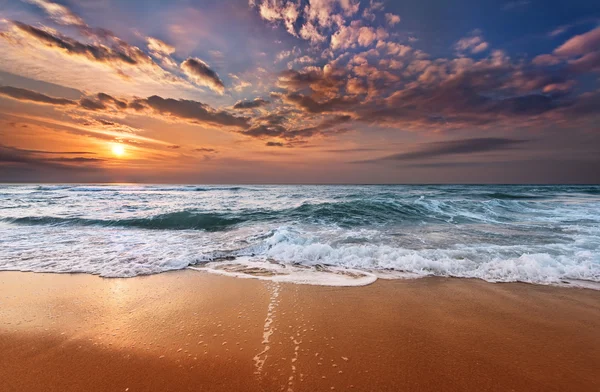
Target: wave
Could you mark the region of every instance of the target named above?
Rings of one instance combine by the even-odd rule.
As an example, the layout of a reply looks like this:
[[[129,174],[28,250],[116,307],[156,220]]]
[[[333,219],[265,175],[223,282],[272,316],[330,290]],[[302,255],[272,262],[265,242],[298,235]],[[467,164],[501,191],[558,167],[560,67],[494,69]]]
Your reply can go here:
[[[484,195],[486,198],[504,200],[529,200],[544,199],[547,198],[543,196],[539,196],[524,194],[512,194],[506,193],[496,192],[494,193],[486,194]]]
[[[356,285],[369,284],[377,278],[412,278],[434,276],[482,279],[491,282],[525,282],[539,284],[575,285],[587,280],[596,289],[600,289],[600,260],[596,251],[600,245],[597,235],[580,237],[577,242],[569,241],[539,244],[515,241],[506,245],[496,245],[485,243],[457,242],[443,246],[411,249],[389,240],[382,242],[345,243],[339,239],[352,235],[360,236],[360,231],[341,230],[332,237],[296,226],[280,226],[267,232],[195,233],[160,232],[156,231],[142,233],[138,230],[119,229],[107,231],[93,228],[47,227],[31,231],[26,227],[13,227],[1,232],[9,247],[0,252],[0,270],[69,273],[81,272],[110,277],[129,277],[152,274],[191,267],[228,275],[298,283],[330,285]]]
[[[4,218],[0,220],[9,223],[21,225],[47,225],[58,226],[71,225],[80,226],[127,227],[158,230],[191,230],[219,231],[238,224],[244,222],[245,218],[225,214],[205,213],[196,213],[185,211],[162,214],[147,218],[136,218],[113,220],[74,218],[46,217],[32,217]]]
[[[192,185],[180,186],[148,186],[122,185],[124,186],[112,185],[84,186],[75,185],[41,185],[34,188],[37,191],[53,192],[58,191],[83,192],[112,192],[116,191],[131,192],[138,192],[142,193],[147,192],[197,192],[220,191],[229,191],[234,192],[244,190],[253,190],[249,187],[235,186],[196,186]]]
[[[247,222],[265,222],[272,221],[335,225],[341,227],[371,226],[384,224],[429,223],[465,224],[474,223],[507,223],[524,214],[550,214],[548,219],[556,219],[552,205],[532,202],[504,194],[498,194],[498,199],[481,201],[465,200],[442,201],[423,197],[412,200],[362,200],[314,203],[304,203],[294,207],[283,209],[254,208],[236,211],[206,211],[194,209],[177,211],[149,216],[135,217],[123,219],[103,219],[97,218],[38,216],[8,217],[0,218],[1,221],[21,225],[65,225],[133,227],[149,229],[178,230],[199,230],[214,231],[223,230]],[[123,204],[123,212],[131,212]]]

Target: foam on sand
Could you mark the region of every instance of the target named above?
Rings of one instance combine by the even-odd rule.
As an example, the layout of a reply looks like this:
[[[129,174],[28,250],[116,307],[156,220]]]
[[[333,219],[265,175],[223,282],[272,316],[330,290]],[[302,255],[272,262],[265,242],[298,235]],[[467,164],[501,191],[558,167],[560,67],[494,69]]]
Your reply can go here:
[[[370,284],[377,280],[377,276],[370,272],[330,266],[311,266],[280,264],[273,261],[263,261],[254,259],[250,257],[241,257],[231,261],[213,262],[206,263],[200,267],[189,267],[190,269],[241,278],[252,278],[277,282],[283,282],[301,284],[335,286],[362,286]]]

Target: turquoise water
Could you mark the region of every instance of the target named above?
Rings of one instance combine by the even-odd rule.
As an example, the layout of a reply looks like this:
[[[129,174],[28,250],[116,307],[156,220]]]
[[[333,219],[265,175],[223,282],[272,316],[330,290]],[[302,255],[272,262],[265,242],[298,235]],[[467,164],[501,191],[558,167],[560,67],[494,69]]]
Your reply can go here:
[[[319,284],[367,284],[378,278],[406,278],[432,275],[479,278],[494,282],[517,281],[545,284],[576,284],[583,282],[600,282],[600,186],[242,186],[38,185],[2,185],[0,189],[0,269],[42,272],[83,272],[109,277],[129,277],[191,267],[227,274]]]

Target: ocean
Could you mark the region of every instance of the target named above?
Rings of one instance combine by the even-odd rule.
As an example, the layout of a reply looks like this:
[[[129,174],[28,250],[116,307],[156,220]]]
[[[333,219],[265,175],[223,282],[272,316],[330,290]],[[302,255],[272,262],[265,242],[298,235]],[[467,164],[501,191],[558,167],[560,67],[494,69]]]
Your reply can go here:
[[[187,268],[228,275],[298,283],[332,285],[366,285],[378,279],[409,279],[431,276],[477,278],[492,282],[519,282],[595,288],[600,289],[600,186],[424,185],[339,186],[279,185],[184,185],[0,185],[0,270],[12,270],[57,273],[86,273],[109,277],[131,277]]]

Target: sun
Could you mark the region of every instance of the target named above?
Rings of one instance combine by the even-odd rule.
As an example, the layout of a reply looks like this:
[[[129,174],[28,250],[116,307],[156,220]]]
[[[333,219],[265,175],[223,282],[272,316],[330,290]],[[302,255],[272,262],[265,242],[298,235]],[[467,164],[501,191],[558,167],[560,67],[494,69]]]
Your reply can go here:
[[[124,155],[125,153],[125,149],[123,145],[121,144],[114,144],[112,147],[112,152],[115,156],[120,157]]]

